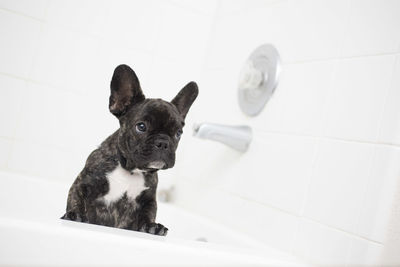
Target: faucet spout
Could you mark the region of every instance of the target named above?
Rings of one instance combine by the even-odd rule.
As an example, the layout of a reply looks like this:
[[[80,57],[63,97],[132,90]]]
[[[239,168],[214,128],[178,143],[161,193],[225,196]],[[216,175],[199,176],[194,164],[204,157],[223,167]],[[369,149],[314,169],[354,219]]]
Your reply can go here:
[[[201,123],[196,125],[195,123],[193,131],[194,136],[203,139],[208,139],[220,142],[232,148],[241,152],[246,152],[252,140],[252,129],[248,126],[231,126],[209,123]]]

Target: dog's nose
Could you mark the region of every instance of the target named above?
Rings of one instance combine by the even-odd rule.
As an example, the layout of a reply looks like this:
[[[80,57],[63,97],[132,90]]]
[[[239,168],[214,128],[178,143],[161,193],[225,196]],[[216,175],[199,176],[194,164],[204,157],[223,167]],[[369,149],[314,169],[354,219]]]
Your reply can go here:
[[[158,149],[165,150],[168,148],[168,142],[164,140],[156,140],[155,143],[155,145]]]

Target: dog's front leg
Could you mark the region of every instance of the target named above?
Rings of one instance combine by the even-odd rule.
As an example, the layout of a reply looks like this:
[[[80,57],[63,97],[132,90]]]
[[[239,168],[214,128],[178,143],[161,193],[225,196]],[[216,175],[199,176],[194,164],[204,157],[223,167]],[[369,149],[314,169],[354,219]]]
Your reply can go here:
[[[63,219],[71,220],[81,222],[90,222],[94,220],[96,216],[90,216],[88,208],[93,201],[95,199],[102,193],[98,188],[103,188],[102,183],[96,180],[89,176],[79,176],[74,183],[69,192],[67,204],[67,210],[65,214],[62,218]],[[90,217],[93,217],[91,221]]]
[[[168,231],[168,228],[159,223],[156,223],[155,220],[157,208],[157,204],[155,200],[151,200],[147,202],[144,205],[141,209],[141,210],[138,227],[139,225],[138,231],[153,234],[155,235],[166,236]]]
[[[85,203],[83,194],[81,186],[79,182],[79,180],[77,180],[70,189],[68,196],[67,207],[66,213],[60,218],[63,219],[81,222],[85,222],[88,220],[87,219],[85,215],[85,207]]]

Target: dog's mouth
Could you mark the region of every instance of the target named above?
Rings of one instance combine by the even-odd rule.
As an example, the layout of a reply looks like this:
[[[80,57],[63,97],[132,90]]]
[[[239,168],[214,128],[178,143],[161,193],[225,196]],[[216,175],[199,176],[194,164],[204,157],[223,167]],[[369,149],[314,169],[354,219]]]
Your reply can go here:
[[[145,169],[152,170],[159,170],[164,168],[165,166],[166,168],[166,163],[163,161],[156,161],[149,163],[145,168]]]

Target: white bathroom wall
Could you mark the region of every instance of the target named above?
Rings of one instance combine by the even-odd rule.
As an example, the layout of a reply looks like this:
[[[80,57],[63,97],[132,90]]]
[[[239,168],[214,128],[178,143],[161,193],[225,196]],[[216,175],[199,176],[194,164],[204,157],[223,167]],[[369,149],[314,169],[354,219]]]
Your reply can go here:
[[[122,63],[130,64],[137,73],[147,96],[170,99],[191,79],[199,82],[200,94],[187,118],[187,126],[178,151],[176,168],[160,174],[161,181],[176,179],[175,203],[224,223],[228,227],[235,228],[272,246],[290,252],[311,262],[342,265],[373,264],[390,255],[396,240],[388,238],[388,220],[395,226],[393,201],[400,174],[400,108],[400,1],[357,0],[347,1],[232,0],[208,1],[181,0],[161,1],[94,1],[0,0],[0,169],[71,182],[81,169],[87,156],[101,141],[118,127],[117,121],[108,111],[109,82],[115,66]],[[249,118],[242,114],[237,103],[237,81],[240,68],[252,50],[264,43],[273,43],[281,54],[283,62],[281,81],[273,97],[259,117]],[[218,143],[193,138],[190,134],[193,123],[205,121],[227,124],[248,124],[254,129],[254,140],[248,152],[240,154]]]
[[[118,128],[118,122],[108,111],[109,84],[114,68],[119,64],[129,64],[136,71],[146,96],[159,98],[172,99],[187,82],[199,79],[204,61],[210,30],[217,4],[213,1],[108,1],[17,0],[0,0],[0,169],[72,182],[82,168],[89,153]],[[175,174],[173,170],[165,176]]]
[[[196,150],[182,164],[192,171],[180,176],[177,188],[177,203],[220,221],[228,226],[242,231],[270,245],[292,253],[313,263],[348,266],[389,262],[381,257],[388,257],[387,251],[397,251],[387,234],[391,211],[396,205],[393,201],[400,178],[400,18],[400,1],[313,1],[223,1],[219,5],[203,74],[197,106],[189,117],[190,122],[213,122],[227,124],[248,124],[254,129],[254,139],[248,152],[240,154],[220,144],[209,141],[186,139],[182,148],[186,154]],[[242,115],[237,102],[237,81],[241,67],[251,52],[262,43],[273,43],[281,54],[283,65],[280,83],[273,97],[259,116],[252,118]]]

